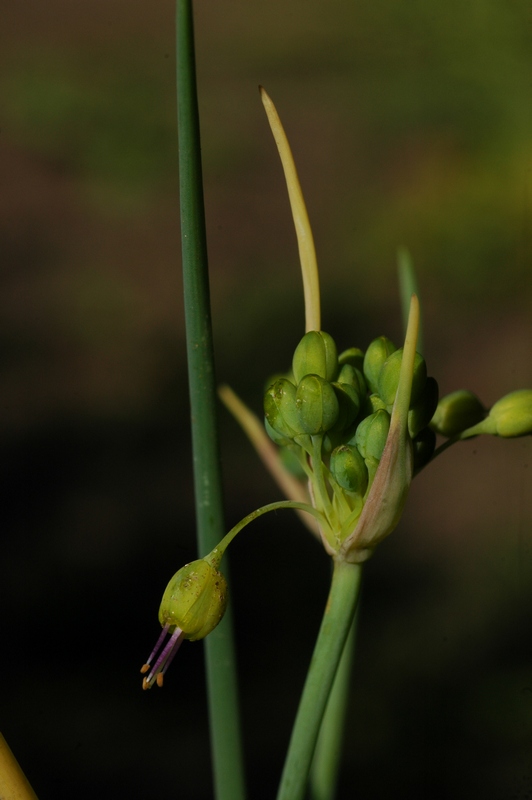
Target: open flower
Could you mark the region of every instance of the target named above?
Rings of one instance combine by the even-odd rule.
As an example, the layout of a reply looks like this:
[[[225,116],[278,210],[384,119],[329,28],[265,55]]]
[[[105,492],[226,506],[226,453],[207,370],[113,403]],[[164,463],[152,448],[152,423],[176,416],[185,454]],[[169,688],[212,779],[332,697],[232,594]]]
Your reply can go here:
[[[148,659],[141,669],[142,674],[148,673],[142,680],[143,689],[150,689],[156,682],[158,686],[163,686],[163,677],[184,639],[197,640],[205,637],[216,627],[222,618],[227,604],[227,582],[218,568],[222,553],[218,551],[205,558],[194,561],[181,568],[171,579],[164,593],[159,610],[159,620],[163,629],[155,646]]]

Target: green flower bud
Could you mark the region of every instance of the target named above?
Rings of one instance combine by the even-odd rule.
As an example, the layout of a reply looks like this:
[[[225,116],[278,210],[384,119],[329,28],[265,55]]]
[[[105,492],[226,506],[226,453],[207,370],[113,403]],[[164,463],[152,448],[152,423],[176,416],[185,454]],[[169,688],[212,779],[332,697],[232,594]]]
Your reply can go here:
[[[386,360],[381,369],[378,379],[378,393],[389,409],[394,403],[398,385],[403,353],[403,349],[401,348],[390,355]],[[417,403],[425,387],[427,375],[426,363],[422,356],[417,351],[415,355],[410,404],[410,409]]]
[[[369,404],[368,408],[370,408],[369,412],[370,414],[378,410],[386,410],[386,405],[379,395],[375,393],[370,394],[368,398]]]
[[[486,419],[462,433],[463,438],[484,433],[510,438],[532,434],[532,390],[528,389],[514,391],[498,400],[490,410]]]
[[[335,447],[349,439],[354,433],[356,426],[356,420],[359,414],[360,408],[360,398],[356,389],[352,385],[335,382],[331,384],[335,392],[338,401],[339,411],[338,417],[334,425],[323,438],[322,446],[324,453],[330,453]]]
[[[345,431],[355,420],[360,410],[360,398],[357,389],[351,385],[346,383],[335,382],[330,385],[332,385],[338,401],[339,407],[339,413],[337,421],[333,430]]]
[[[438,395],[439,393],[437,381],[432,377],[428,377],[423,392],[413,407],[409,410],[408,417],[408,427],[410,436],[413,438],[421,431],[429,425],[438,404]]]
[[[281,447],[279,451],[279,458],[284,468],[292,475],[302,481],[307,482],[308,478],[297,456],[292,447]]]
[[[388,434],[390,425],[390,416],[387,411],[381,409],[368,416],[358,425],[354,439],[354,443],[364,459],[372,458],[379,462],[382,454]]]
[[[363,368],[364,375],[369,388],[374,393],[378,391],[378,380],[380,371],[385,361],[397,348],[387,337],[381,336],[370,343],[364,357]]]
[[[358,368],[353,366],[350,364],[344,364],[342,367],[338,376],[338,383],[344,383],[353,386],[357,391],[360,397],[364,397],[367,392],[367,385],[363,374]]]
[[[334,380],[338,372],[338,360],[336,344],[330,335],[322,331],[309,331],[301,340],[294,353],[292,366],[295,381],[298,385],[302,378],[310,374],[316,375],[328,381]]]
[[[362,350],[356,347],[352,347],[342,352],[338,357],[339,366],[349,365],[356,368],[361,371],[363,370],[364,354]]]
[[[333,427],[339,417],[339,406],[335,391],[332,384],[317,375],[309,374],[302,378],[297,388],[296,395],[296,404],[300,427],[309,435],[315,435],[324,433]]]
[[[413,449],[413,460],[414,470],[418,471],[430,461],[434,452],[436,443],[436,434],[429,428],[425,427],[412,441]]]
[[[349,445],[340,445],[331,453],[330,465],[331,473],[338,484],[345,490],[356,493],[360,495],[364,495],[368,482],[368,472],[364,460],[355,446]]]
[[[266,393],[270,387],[278,381],[286,379],[293,383],[293,376],[290,370],[282,373],[278,372],[271,374],[268,379],[264,384],[264,393]]]
[[[265,417],[271,428],[283,437],[291,439],[304,432],[301,427],[299,420],[296,402],[296,388],[289,380],[282,378],[274,383],[267,391],[264,398],[264,405]]]
[[[429,426],[436,432],[446,437],[451,437],[482,421],[485,415],[485,409],[476,395],[466,390],[458,390],[447,395],[440,399]]]
[[[282,434],[277,432],[269,423],[267,418],[265,416],[264,421],[264,425],[266,432],[272,441],[276,444],[281,447],[286,447],[293,444],[293,439],[286,436]]]
[[[163,627],[168,625],[171,633],[177,627],[183,632],[185,638],[192,640],[204,638],[217,626],[224,614],[227,603],[227,584],[223,574],[207,561],[201,558],[184,566],[172,577],[163,595],[159,611],[159,621]]]

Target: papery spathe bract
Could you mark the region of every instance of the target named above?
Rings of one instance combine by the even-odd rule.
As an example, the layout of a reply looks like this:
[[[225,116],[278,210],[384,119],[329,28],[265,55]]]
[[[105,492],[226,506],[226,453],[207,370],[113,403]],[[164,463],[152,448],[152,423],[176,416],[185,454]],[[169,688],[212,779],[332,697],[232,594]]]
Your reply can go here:
[[[413,295],[411,300],[409,317],[398,385],[392,412],[389,431],[381,458],[363,508],[354,528],[343,539],[339,554],[341,558],[354,563],[360,563],[370,557],[376,545],[394,530],[400,518],[409,490],[413,474],[413,456],[412,443],[408,430],[408,417],[416,352],[416,344],[419,325],[419,305],[417,297]]]

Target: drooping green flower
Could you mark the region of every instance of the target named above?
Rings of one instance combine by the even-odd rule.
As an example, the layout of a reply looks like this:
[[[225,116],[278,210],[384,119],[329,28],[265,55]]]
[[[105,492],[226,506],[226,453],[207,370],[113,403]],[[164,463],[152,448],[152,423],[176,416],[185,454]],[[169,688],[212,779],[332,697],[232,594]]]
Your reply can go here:
[[[159,611],[159,621],[162,627],[162,632],[151,654],[141,669],[142,674],[148,673],[143,680],[143,689],[150,689],[155,682],[159,686],[163,686],[163,677],[184,639],[197,640],[206,637],[221,621],[227,605],[227,584],[223,575],[217,568],[217,561],[210,556],[184,565],[171,579],[163,595]]]

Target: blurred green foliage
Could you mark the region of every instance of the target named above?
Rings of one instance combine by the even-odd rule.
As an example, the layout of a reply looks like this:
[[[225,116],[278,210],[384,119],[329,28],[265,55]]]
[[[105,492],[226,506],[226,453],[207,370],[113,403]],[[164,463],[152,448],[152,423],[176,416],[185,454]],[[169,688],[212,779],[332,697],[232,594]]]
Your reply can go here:
[[[163,693],[141,693],[138,672],[157,631],[156,612],[170,562],[176,567],[194,557],[187,397],[180,297],[172,3],[51,3],[7,5],[0,30],[0,92],[1,96],[0,299],[2,498],[3,641],[14,656],[3,661],[2,729],[43,798],[181,795],[192,800],[210,798],[200,645],[184,648]],[[512,389],[532,385],[529,312],[532,299],[532,26],[528,0],[330,2],[232,0],[196,4],[197,51],[208,229],[218,373],[259,410],[266,376],[286,369],[304,325],[296,247],[281,170],[255,88],[263,83],[275,101],[292,144],[315,235],[323,289],[324,325],[342,346],[363,346],[382,333],[399,340],[401,326],[395,279],[396,246],[408,245],[419,274],[425,317],[425,351],[443,392],[471,388],[488,404]],[[443,456],[413,489],[403,524],[367,565],[357,668],[341,797],[352,797],[351,776],[357,774],[360,798],[523,798],[532,792],[530,763],[532,528],[529,485],[530,441],[473,442]],[[254,800],[272,797],[327,586],[328,568],[295,519],[278,515],[235,544],[233,597],[240,633],[244,711]],[[229,522],[279,496],[232,421],[221,415]],[[288,604],[304,623],[288,640],[277,623]],[[268,594],[275,574],[278,606]]]
[[[89,53],[53,53],[44,51],[31,54],[3,77],[0,87],[4,97],[4,122],[8,132],[21,145],[52,161],[61,169],[73,174],[95,192],[102,211],[109,211],[113,204],[137,211],[144,206],[142,198],[148,196],[152,202],[155,189],[164,183],[169,171],[176,169],[175,115],[162,86],[154,77],[150,77],[139,62],[130,72],[126,60],[116,69],[117,60],[109,54],[104,62],[99,61],[96,67]]]

